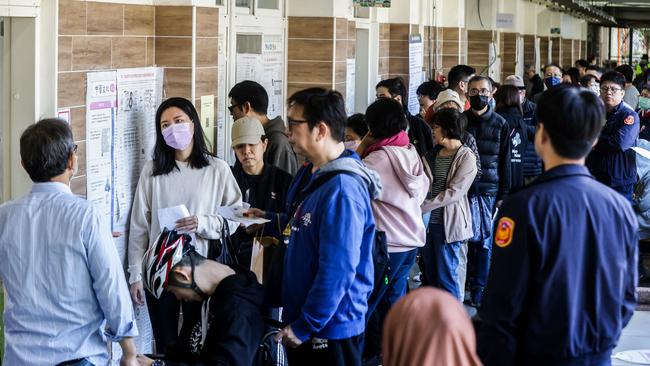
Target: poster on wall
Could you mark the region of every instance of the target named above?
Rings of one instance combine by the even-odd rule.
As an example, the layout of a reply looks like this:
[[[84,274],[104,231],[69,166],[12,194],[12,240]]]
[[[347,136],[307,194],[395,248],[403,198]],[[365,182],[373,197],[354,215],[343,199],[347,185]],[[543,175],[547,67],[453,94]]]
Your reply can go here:
[[[264,35],[262,49],[262,65],[263,63],[261,78],[259,79],[260,83],[266,90],[269,96],[268,115],[270,119],[283,114],[283,83],[284,85],[283,40],[282,35]]]
[[[346,109],[349,116],[355,113],[355,93],[356,71],[356,61],[353,57],[352,59],[347,59],[347,63],[346,84]]]
[[[93,72],[87,74],[86,101],[86,154],[87,186],[87,200],[94,204],[106,218],[112,217],[112,201],[114,189],[113,174],[113,131],[116,117],[117,97],[116,74],[113,70],[105,72]]]
[[[353,0],[353,4],[354,6],[365,7],[382,7],[387,8],[391,7],[391,0]]]
[[[246,80],[250,80],[257,81],[261,80],[262,76],[263,59],[261,54],[249,53],[237,53],[236,58],[236,83]]]
[[[423,45],[421,35],[413,35],[409,37],[409,76],[408,99],[408,109],[412,115],[418,114],[420,108],[416,93],[418,87],[423,81],[423,75],[422,71],[423,65]]]

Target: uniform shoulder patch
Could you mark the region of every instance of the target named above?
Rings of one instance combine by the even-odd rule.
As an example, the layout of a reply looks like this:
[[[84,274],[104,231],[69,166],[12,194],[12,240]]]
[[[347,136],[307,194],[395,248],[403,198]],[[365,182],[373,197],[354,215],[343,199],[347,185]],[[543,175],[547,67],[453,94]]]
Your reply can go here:
[[[625,124],[628,125],[633,125],[634,123],[634,116],[630,115],[631,116],[626,117],[624,121]]]
[[[515,226],[515,222],[510,218],[506,217],[502,217],[498,222],[496,229],[494,241],[497,246],[503,248],[507,247],[512,243],[514,232]]]

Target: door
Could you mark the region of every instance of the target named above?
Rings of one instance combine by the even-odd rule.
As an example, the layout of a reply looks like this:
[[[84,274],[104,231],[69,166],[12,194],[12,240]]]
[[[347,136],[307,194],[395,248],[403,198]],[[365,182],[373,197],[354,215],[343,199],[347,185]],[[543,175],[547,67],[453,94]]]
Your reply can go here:
[[[373,96],[374,94],[374,84],[375,80],[369,81],[369,49],[370,41],[368,29],[356,28],[356,40],[355,81],[354,90],[355,96],[354,111],[349,112],[365,112],[369,102],[369,89],[371,82],[373,87]]]

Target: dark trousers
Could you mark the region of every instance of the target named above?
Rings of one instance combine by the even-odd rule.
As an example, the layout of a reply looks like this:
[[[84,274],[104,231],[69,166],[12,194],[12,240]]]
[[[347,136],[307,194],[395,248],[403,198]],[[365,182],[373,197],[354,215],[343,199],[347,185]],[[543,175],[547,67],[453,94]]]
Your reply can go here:
[[[81,360],[66,361],[68,362],[59,363],[57,366],[93,366],[95,365],[85,359],[79,359]]]
[[[155,342],[156,349],[154,353],[159,354],[165,354],[166,347],[170,344],[175,343],[178,337],[178,329],[180,302],[170,292],[163,292],[160,298],[156,299],[147,291],[145,291],[148,310]]]
[[[308,340],[295,349],[290,347],[287,348],[287,354],[289,365],[294,366],[361,366],[361,357],[363,334],[356,336],[344,339],[338,340],[316,341]]]

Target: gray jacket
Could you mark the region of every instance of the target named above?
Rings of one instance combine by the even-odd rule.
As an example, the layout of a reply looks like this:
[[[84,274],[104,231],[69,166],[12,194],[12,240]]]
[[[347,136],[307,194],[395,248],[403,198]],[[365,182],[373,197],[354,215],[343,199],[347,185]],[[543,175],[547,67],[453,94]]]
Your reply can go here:
[[[268,139],[268,143],[267,150],[265,154],[265,163],[276,166],[294,176],[298,169],[298,164],[296,156],[285,134],[285,125],[282,119],[278,116],[267,123],[264,127],[265,133]]]

